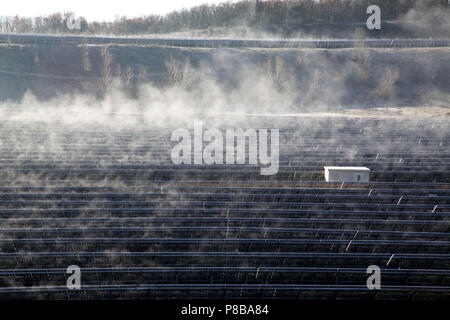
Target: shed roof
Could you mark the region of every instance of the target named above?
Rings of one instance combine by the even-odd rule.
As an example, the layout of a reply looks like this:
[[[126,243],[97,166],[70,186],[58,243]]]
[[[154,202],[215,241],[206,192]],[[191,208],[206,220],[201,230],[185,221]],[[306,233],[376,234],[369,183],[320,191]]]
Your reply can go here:
[[[325,166],[324,169],[327,170],[334,170],[351,171],[370,171],[370,169],[366,167],[353,167],[335,166]]]

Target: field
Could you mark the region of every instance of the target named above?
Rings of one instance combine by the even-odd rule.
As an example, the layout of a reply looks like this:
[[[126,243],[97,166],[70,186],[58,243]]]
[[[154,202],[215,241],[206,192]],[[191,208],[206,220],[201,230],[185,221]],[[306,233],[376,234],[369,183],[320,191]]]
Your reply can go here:
[[[170,125],[154,126],[137,116],[111,115],[107,118],[85,122],[68,123],[31,119],[11,111],[1,125],[1,252],[0,293],[2,297],[83,298],[261,298],[445,299],[449,297],[449,210],[450,206],[448,134],[450,125],[446,119],[394,117],[375,118],[323,117],[241,117],[202,118],[211,127],[280,127],[280,169],[277,175],[268,177],[260,176],[259,167],[246,165],[215,166],[175,165],[170,162],[170,131],[178,126],[189,126],[190,119],[174,119]],[[323,177],[323,165],[362,165],[371,168],[371,183],[326,183]],[[82,291],[68,291],[66,287],[66,269],[70,264],[82,267]],[[366,286],[366,267],[378,264],[382,271],[382,290],[369,291]],[[113,124],[123,122],[119,128]]]
[[[195,48],[156,44],[53,44],[5,43],[0,50],[0,299],[44,298],[67,299],[109,299],[214,298],[438,300],[450,298],[450,158],[449,145],[450,49],[445,47],[427,48],[255,48],[239,47]],[[260,175],[261,166],[247,163],[233,164],[174,164],[171,153],[175,144],[170,137],[176,129],[193,130],[194,122],[202,120],[204,128],[229,129],[279,129],[279,168],[275,175]],[[370,168],[370,182],[325,182],[323,166],[364,166]],[[67,286],[67,267],[74,265],[81,268],[81,289],[71,291]],[[381,290],[367,289],[367,267],[376,265],[381,269]],[[264,147],[258,139],[258,150]]]

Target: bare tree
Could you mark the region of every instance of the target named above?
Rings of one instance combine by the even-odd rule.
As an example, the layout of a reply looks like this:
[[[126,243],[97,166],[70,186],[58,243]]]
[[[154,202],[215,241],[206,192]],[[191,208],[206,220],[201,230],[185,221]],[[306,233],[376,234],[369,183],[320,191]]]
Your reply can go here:
[[[83,70],[86,72],[90,72],[92,68],[89,56],[89,48],[86,39],[84,39],[82,44],[81,49],[82,60]]]
[[[359,49],[355,49],[354,56],[354,60],[357,64],[358,73],[359,79],[361,82],[366,83],[368,79],[371,67],[371,54],[369,50],[368,49],[364,49],[360,50]]]
[[[320,72],[316,69],[314,69],[310,79],[310,94],[312,98],[312,99],[316,99],[318,96],[318,92],[320,88],[320,83],[321,79]]]
[[[296,56],[296,66],[299,70],[303,69],[307,66],[308,62],[308,61],[307,57],[305,53],[301,51],[297,51]]]
[[[167,71],[166,78],[169,84],[175,86],[183,87],[183,88],[187,87],[193,83],[194,75],[194,71],[189,59],[190,58],[186,58],[184,62],[176,59],[171,55],[168,60],[166,60],[165,64]]]
[[[33,59],[35,66],[39,66],[40,64],[39,51],[38,47],[35,52],[33,54]]]
[[[87,90],[92,89],[90,81],[87,78],[87,73],[88,73],[92,70],[92,66],[90,60],[88,43],[86,39],[83,39],[83,41],[81,47],[81,61],[84,74],[85,77],[81,80],[80,79],[80,84],[83,89],[83,90]]]
[[[110,90],[113,81],[112,68],[112,63],[113,61],[112,56],[109,50],[108,46],[104,46],[101,50],[102,62],[102,81],[103,89],[104,93],[105,93]]]
[[[129,65],[126,69],[126,70],[122,75],[122,81],[123,85],[126,89],[130,89],[132,79],[134,78],[134,74],[133,70]]]
[[[165,62],[165,66],[167,71],[166,75],[166,79],[169,84],[174,85],[179,81],[180,76],[180,72],[179,61],[174,58],[173,56],[169,56],[169,57]]]
[[[396,83],[399,77],[399,72],[397,68],[393,69],[394,68],[387,67],[384,72],[381,78],[379,86],[376,92],[378,96],[382,99],[387,100],[393,97],[395,93],[396,89]]]
[[[137,81],[137,88],[141,87],[143,83],[145,83],[148,79],[148,70],[146,68],[142,67],[141,67],[138,74]]]
[[[114,70],[115,68],[114,74],[115,78],[121,79],[122,75],[122,71],[121,66],[120,64],[116,64]]]
[[[285,86],[287,82],[287,73],[284,64],[283,60],[278,56],[273,57],[268,57],[266,61],[263,66],[263,70],[266,76],[271,80],[274,85],[278,90],[282,90]]]

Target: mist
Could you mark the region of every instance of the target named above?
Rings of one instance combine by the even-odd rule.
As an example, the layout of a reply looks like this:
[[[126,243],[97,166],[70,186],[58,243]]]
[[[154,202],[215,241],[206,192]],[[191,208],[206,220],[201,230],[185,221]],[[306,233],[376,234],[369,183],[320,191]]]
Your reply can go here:
[[[300,298],[301,294],[322,298],[326,286],[343,290],[330,291],[333,298],[382,297],[373,291],[365,290],[366,265],[381,264],[390,288],[382,294],[394,299],[400,296],[410,298],[423,289],[425,297],[441,297],[447,288],[449,183],[450,48],[372,49],[357,41],[354,48],[342,49],[184,48],[156,45],[25,45],[8,43],[0,46],[0,261],[0,294],[46,298],[48,285],[62,289],[53,295],[64,299],[76,296],[77,292],[65,290],[67,265],[80,265],[83,285],[95,286],[78,293],[83,299],[100,298],[158,297],[238,297]],[[268,145],[276,144],[276,173],[263,176],[262,170],[267,161],[251,162],[250,150],[247,163],[208,163],[200,155],[206,142],[188,155],[195,161],[174,162],[171,154],[178,142],[170,137],[179,129],[195,135],[195,123],[200,120],[205,130],[277,131]],[[325,182],[323,166],[366,167],[370,169],[370,182]],[[230,28],[229,37],[277,37],[277,33]],[[264,142],[251,148],[260,155],[269,156]],[[435,11],[425,18],[446,20]],[[358,28],[353,36],[362,40],[365,34]],[[421,11],[406,13],[411,20]],[[282,291],[287,287],[298,286],[294,291]],[[155,284],[167,291],[152,290]]]
[[[417,38],[423,38],[448,39],[450,30],[450,10],[443,8],[439,8],[426,5],[424,1],[418,1],[414,7],[405,14],[398,17],[394,22],[396,23],[400,23],[404,29],[412,32]]]

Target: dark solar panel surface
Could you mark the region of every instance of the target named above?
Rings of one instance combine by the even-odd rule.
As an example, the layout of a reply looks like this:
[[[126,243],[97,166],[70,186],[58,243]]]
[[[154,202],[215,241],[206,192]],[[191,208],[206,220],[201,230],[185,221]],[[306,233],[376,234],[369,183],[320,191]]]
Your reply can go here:
[[[255,117],[217,120],[206,116],[204,128],[280,128],[280,169],[276,176],[262,176],[258,165],[173,165],[170,159],[171,148],[170,133],[181,123],[169,122],[165,127],[137,120],[131,125],[60,123],[12,118],[0,123],[0,298],[187,298],[241,298],[422,299],[448,299],[450,295],[450,178],[449,123],[440,119],[286,118]],[[369,183],[326,183],[322,167],[326,166],[368,166],[371,170]],[[82,289],[78,291],[67,290],[65,268],[77,264],[82,270]],[[366,267],[377,264],[382,270],[382,289],[373,291],[366,288]]]

